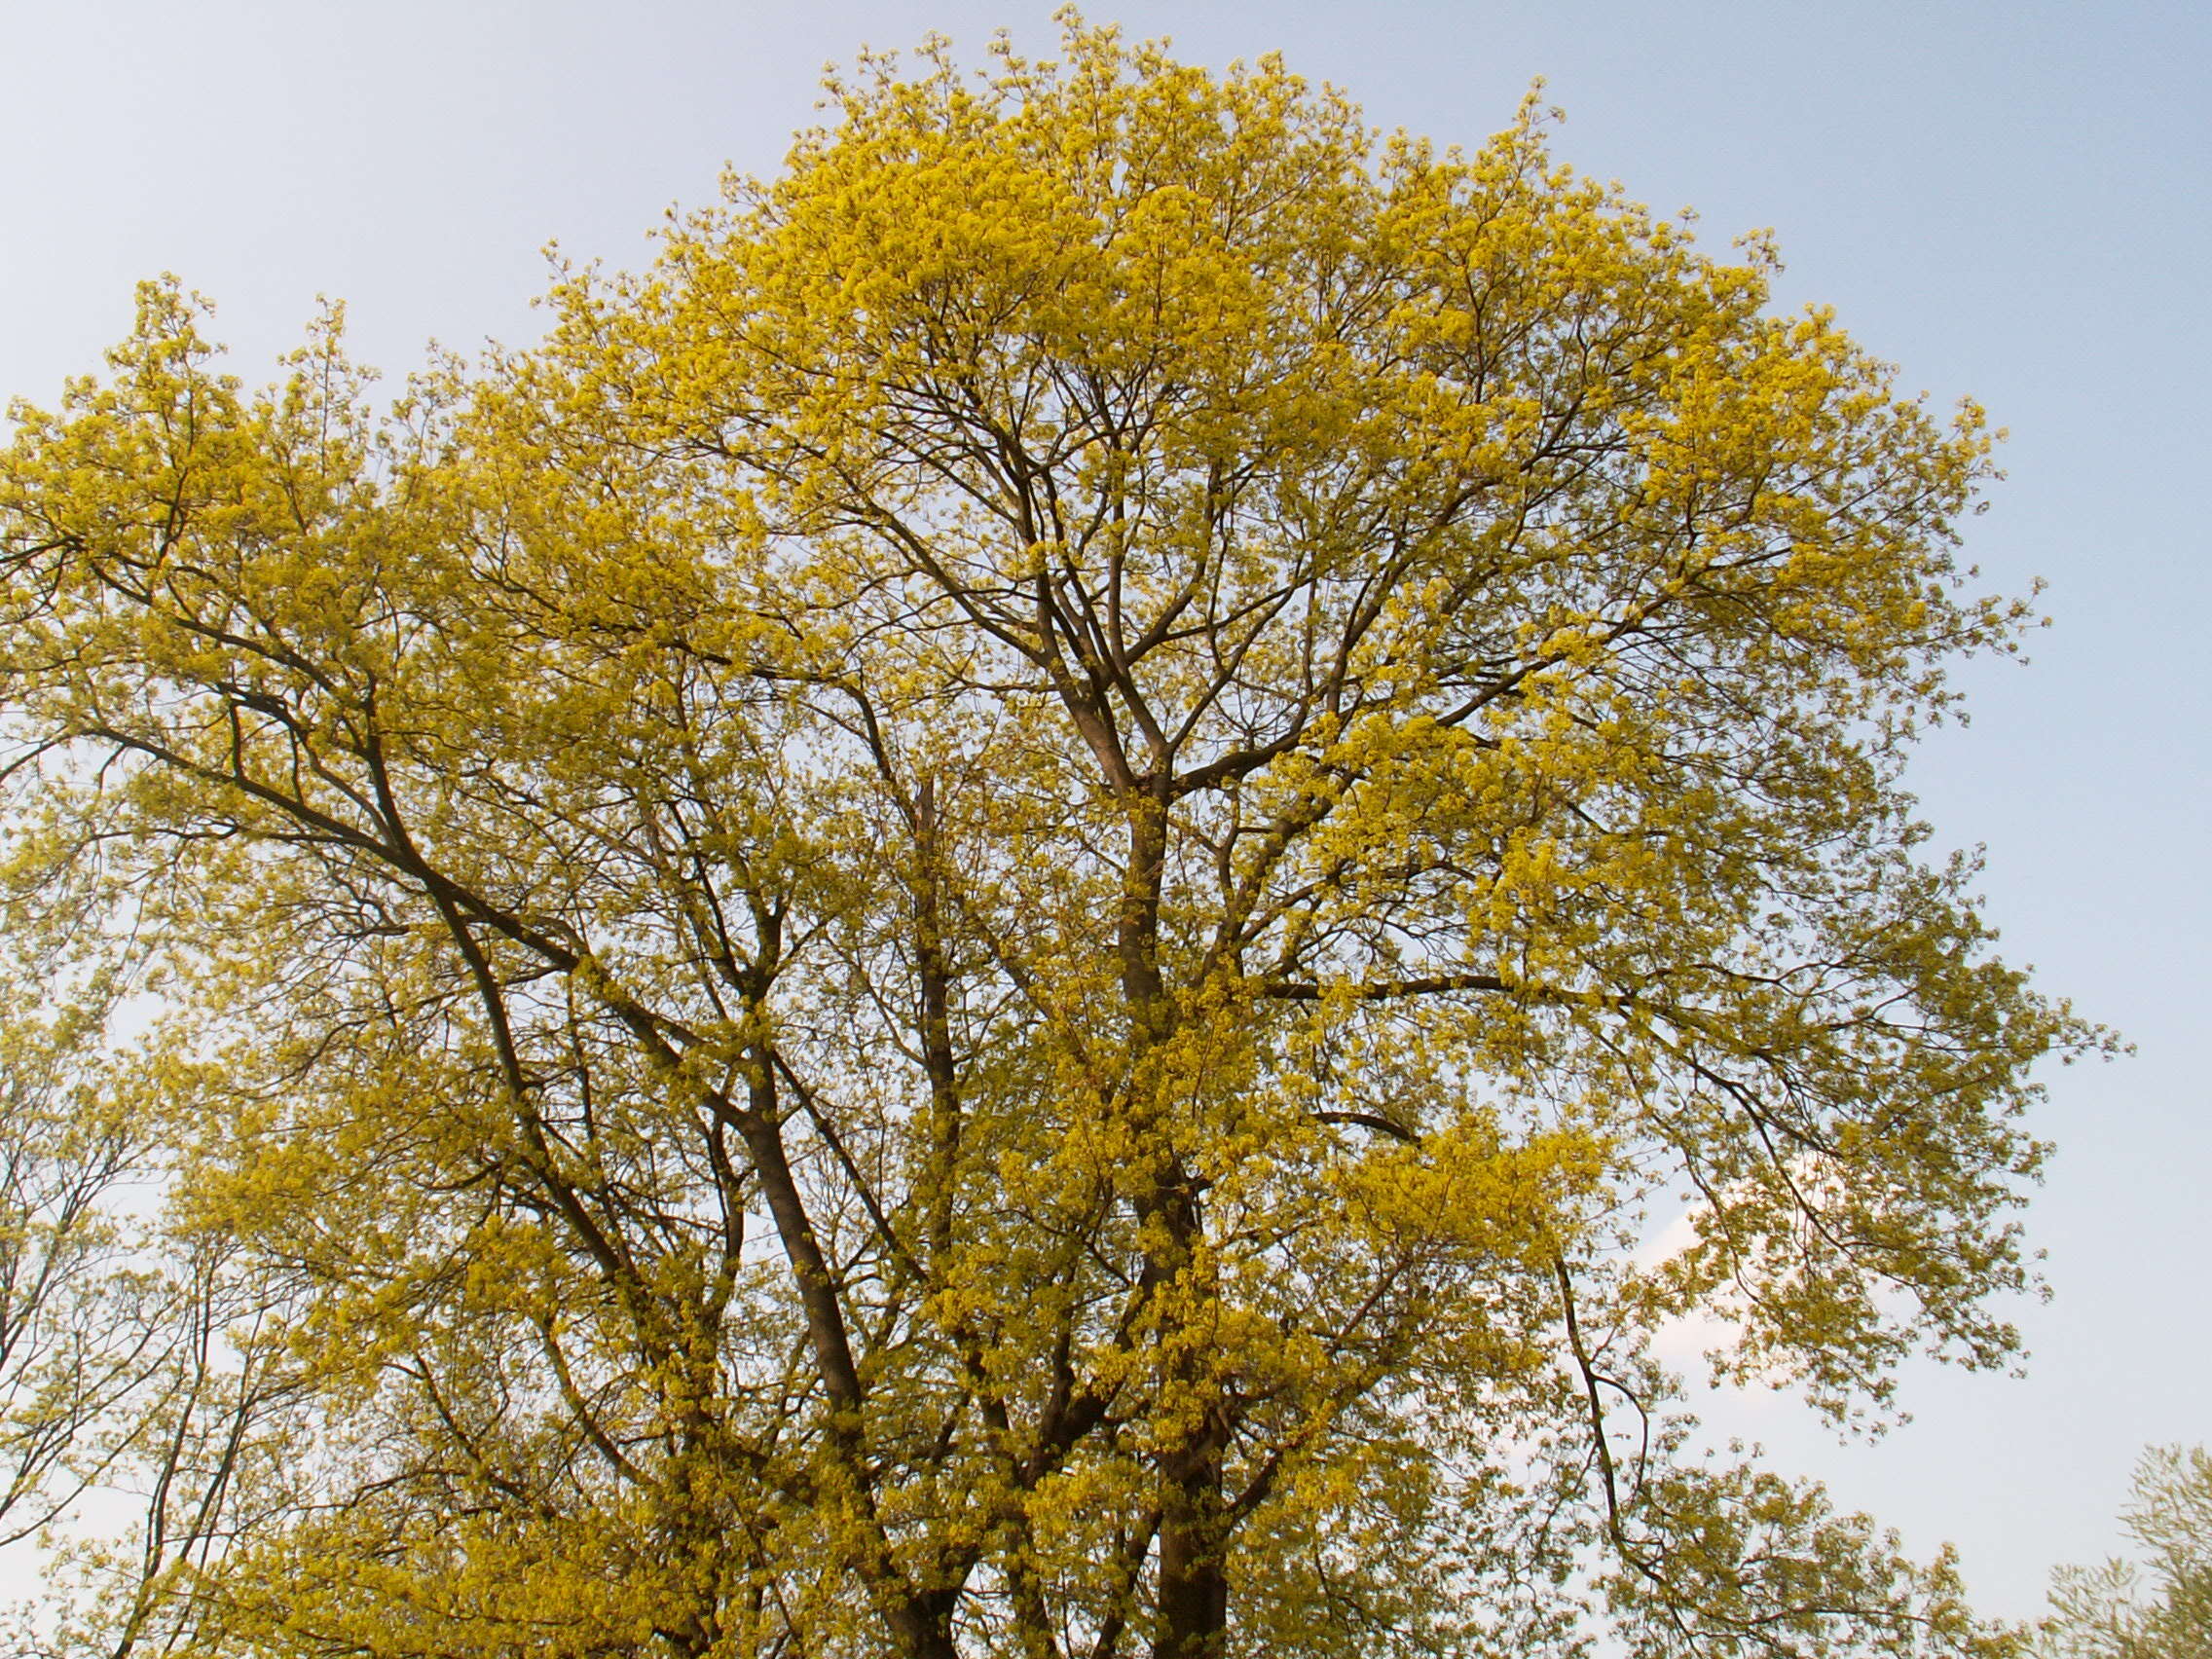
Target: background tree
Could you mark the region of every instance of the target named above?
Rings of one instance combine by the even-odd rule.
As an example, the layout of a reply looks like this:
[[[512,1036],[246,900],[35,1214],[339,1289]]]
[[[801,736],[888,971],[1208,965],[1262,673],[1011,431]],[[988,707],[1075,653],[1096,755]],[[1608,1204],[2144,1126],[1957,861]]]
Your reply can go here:
[[[128,1222],[117,1212],[129,1187],[150,1171],[145,1126],[135,1120],[127,1091],[77,1062],[100,1042],[108,994],[96,983],[75,998],[50,997],[34,982],[0,983],[0,1546],[31,1537],[63,1512],[104,1470],[117,1449],[101,1432],[159,1366],[158,1319],[148,1316],[155,1287],[136,1269]]]
[[[2134,1474],[2130,1503],[2120,1512],[2122,1529],[2147,1558],[2148,1583],[2142,1567],[2117,1558],[2097,1567],[2061,1567],[2053,1574],[2052,1614],[2039,1629],[2036,1651],[2059,1659],[2179,1659],[2212,1650],[2212,1456],[2203,1449],[2173,1446],[2148,1449]]]
[[[278,1282],[240,1260],[231,1241],[162,1213],[176,1085],[114,1039],[126,982],[93,967],[64,919],[48,913],[35,924],[14,893],[15,981],[0,987],[0,1547],[45,1545],[55,1582],[77,1579],[87,1593],[10,1610],[9,1649],[28,1655],[97,1653],[121,1659],[176,1622],[175,1588],[234,1527],[234,1474],[269,1451],[266,1426],[282,1397],[265,1338]],[[96,1498],[103,1522],[127,1521],[125,1535],[105,1538],[78,1524],[85,1498]]]
[[[1072,22],[1059,64],[867,61],[780,178],[679,226],[645,276],[565,281],[544,346],[437,378],[380,423],[324,326],[279,388],[253,396],[212,368],[195,305],[156,284],[108,380],[23,423],[0,476],[17,856],[167,977],[156,1060],[176,1089],[177,1210],[273,1311],[291,1427],[229,1482],[237,1524],[163,1591],[175,1642],[208,1652],[1212,1655],[1578,1651],[1595,1603],[1644,1654],[1982,1650],[1947,1559],[1916,1567],[1869,1524],[1765,1471],[1697,1457],[1649,1337],[1684,1313],[1727,1320],[1720,1374],[1795,1383],[1841,1422],[1885,1409],[1895,1361],[1920,1346],[1986,1367],[2017,1346],[1990,1300],[2026,1282],[2009,1210],[2043,1152],[2016,1127],[2035,1059],[2097,1038],[1990,957],[1964,861],[1928,862],[1898,770],[1958,652],[2009,645],[2025,608],[1960,595],[1952,531],[1986,464],[1978,412],[1936,423],[1821,314],[1770,317],[1762,251],[1734,266],[1547,160],[1533,111],[1473,158],[1376,134],[1272,61],[1219,79]],[[1656,1264],[1638,1245],[1686,1199],[1692,1240]]]

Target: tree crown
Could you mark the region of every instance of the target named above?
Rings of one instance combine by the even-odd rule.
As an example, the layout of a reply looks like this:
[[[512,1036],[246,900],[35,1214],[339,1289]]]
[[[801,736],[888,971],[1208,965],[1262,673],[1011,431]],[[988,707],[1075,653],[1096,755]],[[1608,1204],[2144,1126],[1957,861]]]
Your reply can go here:
[[[214,1539],[129,1604],[211,1652],[1117,1653],[1572,1651],[1595,1602],[1648,1654],[1977,1650],[1947,1559],[1923,1569],[1810,1488],[1696,1458],[1650,1337],[1677,1317],[1720,1319],[1719,1374],[1793,1382],[1840,1421],[1887,1408],[1896,1362],[1921,1346],[1982,1366],[2017,1351],[1997,1299],[2029,1283],[2010,1212],[2045,1153],[2019,1126],[2037,1058],[2102,1040],[1991,956],[1966,860],[1929,861],[1899,768],[1960,652],[2012,647],[2025,605],[1964,593],[1954,532],[1989,463],[1979,410],[1937,421],[1822,313],[1771,315],[1762,249],[1734,264],[1549,158],[1535,108],[1473,155],[1376,133],[1272,58],[1217,77],[1072,19],[1059,61],[866,60],[779,176],[673,226],[647,273],[564,279],[541,346],[435,375],[381,419],[327,325],[268,393],[216,373],[194,301],[153,284],[111,376],[22,423],[0,469],[14,930],[101,940],[159,982],[179,1237],[221,1237],[265,1313],[247,1348],[283,1385],[238,1394],[197,1512]],[[1679,1249],[1642,1235],[1684,1202]]]

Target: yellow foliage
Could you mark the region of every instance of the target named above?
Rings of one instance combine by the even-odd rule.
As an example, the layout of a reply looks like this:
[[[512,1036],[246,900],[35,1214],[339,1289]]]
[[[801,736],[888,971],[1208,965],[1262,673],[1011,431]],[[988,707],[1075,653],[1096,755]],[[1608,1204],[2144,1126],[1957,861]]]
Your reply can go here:
[[[155,283],[110,375],[23,424],[0,470],[18,928],[84,928],[165,974],[176,1230],[222,1238],[276,1284],[290,1426],[228,1479],[223,1546],[166,1588],[178,1653],[438,1655],[1221,1655],[1570,1651],[1597,1579],[1646,1652],[1972,1650],[1954,1582],[1771,1476],[1697,1467],[1645,1344],[1661,1320],[1702,1308],[1736,1321],[1724,1369],[1795,1382],[1839,1417],[1885,1402],[1893,1363],[1922,1343],[1985,1365],[2015,1346],[1988,1299],[2024,1281],[2008,1209],[2042,1152],[2014,1126],[2036,1058],[2096,1038],[1989,957],[1964,866],[1925,863],[1897,766],[1958,652],[2009,645],[2023,609],[1960,593],[1952,532],[1988,461],[1979,411],[1936,420],[1822,314],[1773,315],[1761,252],[1732,264],[1547,157],[1535,108],[1472,156],[1387,136],[1272,59],[1216,77],[1071,19],[1058,62],[866,61],[782,173],[675,226],[645,275],[566,279],[542,346],[432,378],[380,421],[326,325],[271,393],[215,373],[198,303]],[[1637,1239],[1689,1198],[1695,1241],[1651,1267]]]

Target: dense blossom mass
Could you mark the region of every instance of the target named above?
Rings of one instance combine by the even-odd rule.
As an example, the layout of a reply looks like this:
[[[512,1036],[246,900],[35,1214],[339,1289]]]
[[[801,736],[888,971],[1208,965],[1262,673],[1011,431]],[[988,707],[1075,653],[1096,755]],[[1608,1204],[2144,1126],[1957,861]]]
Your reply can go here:
[[[1979,412],[1936,420],[1819,313],[1773,314],[1760,246],[1728,260],[1548,159],[1534,108],[1473,155],[1387,137],[1271,60],[1217,77],[1071,21],[1059,62],[864,61],[778,176],[673,227],[643,276],[564,277],[540,346],[433,375],[380,416],[326,324],[266,393],[219,373],[197,300],[155,283],[107,376],[20,420],[0,469],[11,1158],[112,1201],[33,1202],[0,1247],[101,1293],[53,1299],[9,1385],[55,1404],[21,1515],[85,1472],[141,1493],[139,1531],[74,1554],[93,1590],[50,1642],[222,1656],[1350,1656],[1582,1653],[1606,1620],[1637,1656],[1994,1652],[1952,1574],[1756,1463],[1700,1455],[1651,1339],[1673,1320],[1711,1320],[1721,1376],[1787,1383],[1843,1421],[1885,1413],[1896,1363],[1923,1347],[1987,1367],[2016,1351],[1995,1299],[2026,1282],[2009,1209],[2043,1151],[2017,1127],[2035,1060],[2100,1040],[1990,956],[1966,863],[1927,857],[1898,768],[1960,653],[2011,645],[2023,607],[1964,593],[1953,530],[1988,467]],[[62,1399],[51,1355],[126,1352],[96,1397]]]

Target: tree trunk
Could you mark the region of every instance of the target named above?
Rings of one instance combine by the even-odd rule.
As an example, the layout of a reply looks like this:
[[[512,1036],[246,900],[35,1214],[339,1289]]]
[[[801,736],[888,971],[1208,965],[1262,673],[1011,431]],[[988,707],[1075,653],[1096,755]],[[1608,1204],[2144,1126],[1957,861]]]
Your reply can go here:
[[[1225,1649],[1228,1599],[1226,1569],[1227,1522],[1220,1445],[1210,1426],[1198,1443],[1170,1460],[1162,1470],[1161,1546],[1153,1659],[1218,1659]]]
[[[1201,1353],[1178,1345],[1161,1386],[1187,1402],[1195,1394],[1204,1407],[1181,1445],[1162,1455],[1159,1466],[1160,1557],[1152,1659],[1218,1659],[1225,1648],[1228,1598],[1225,1565],[1228,1513],[1223,1492],[1223,1458],[1227,1438],[1209,1363]],[[1123,967],[1123,988],[1132,1020],[1133,1079],[1140,1091],[1147,1051],[1170,1040],[1176,1014],[1159,966],[1160,904],[1167,852],[1167,804],[1162,784],[1159,793],[1131,799],[1129,854],[1118,929]],[[1153,1293],[1189,1294],[1187,1280],[1198,1259],[1204,1225],[1197,1187],[1174,1152],[1169,1124],[1155,1121],[1148,1126],[1159,1139],[1158,1161],[1136,1203],[1139,1217],[1155,1241],[1148,1245],[1142,1279]]]
[[[1161,1386],[1173,1397],[1178,1416],[1195,1401],[1201,1407],[1181,1444],[1161,1456],[1159,1465],[1160,1554],[1153,1649],[1154,1659],[1218,1659],[1224,1648],[1228,1600],[1226,1572],[1228,1515],[1223,1487],[1223,1458],[1229,1435],[1209,1358],[1201,1349],[1180,1346]],[[1191,1274],[1202,1227],[1198,1201],[1182,1170],[1171,1168],[1145,1222],[1162,1237],[1147,1264],[1146,1278],[1161,1289]]]

